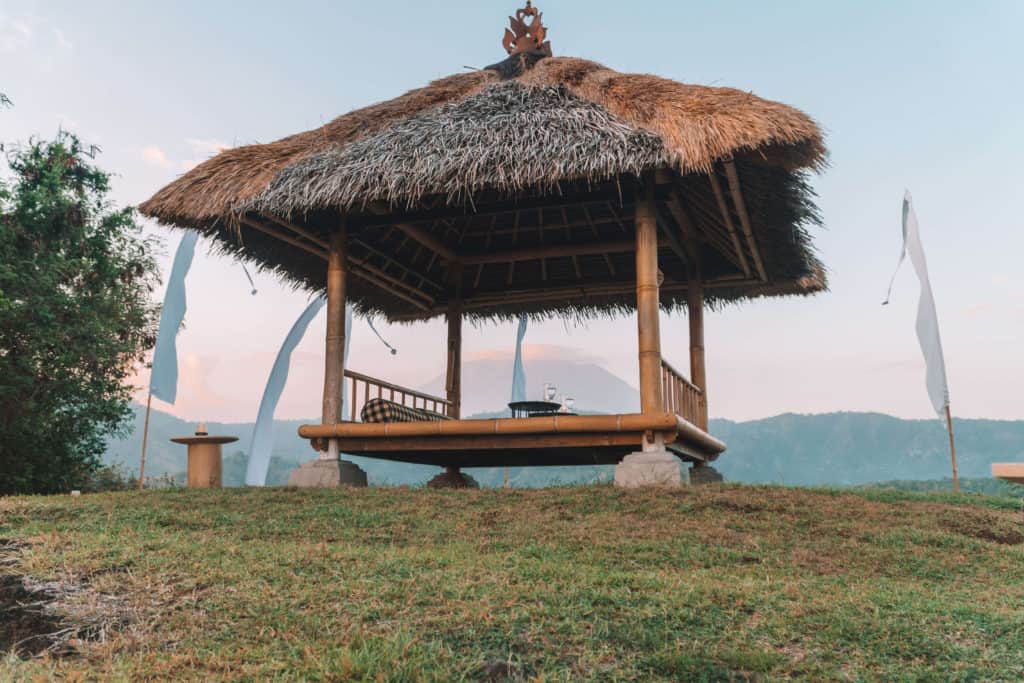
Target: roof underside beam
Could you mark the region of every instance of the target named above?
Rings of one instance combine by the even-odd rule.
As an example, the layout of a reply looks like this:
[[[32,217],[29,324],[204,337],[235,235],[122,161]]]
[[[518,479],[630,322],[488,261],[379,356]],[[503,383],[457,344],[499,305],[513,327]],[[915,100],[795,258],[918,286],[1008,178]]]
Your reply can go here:
[[[636,249],[635,241],[620,241],[618,242],[581,243],[565,243],[518,249],[467,254],[462,255],[459,260],[463,264],[474,265],[528,261],[549,258],[582,256],[632,252]],[[669,244],[668,240],[660,240],[658,246],[665,246]]]
[[[383,203],[368,204],[365,213],[350,216],[350,272],[366,284],[415,307],[393,317],[418,318],[444,312],[447,288],[441,285],[451,267],[472,266],[463,282],[467,310],[481,310],[491,305],[628,297],[632,294],[631,263],[623,257],[635,250],[632,221],[633,193],[613,191],[609,185],[596,189],[506,201],[488,195],[478,200],[479,210],[444,205],[443,198],[425,202],[421,211],[394,213]],[[669,251],[677,257],[684,271],[701,261],[708,267],[706,287],[750,287],[768,282],[766,269],[753,229],[735,163],[726,162],[703,178],[699,173],[683,176],[667,171],[660,175],[656,190],[659,230],[658,246],[664,250],[665,292],[685,292],[685,281]],[[326,261],[327,245],[314,223],[297,223],[270,214],[247,214],[239,218],[240,223]]]
[[[730,160],[724,164],[734,205],[739,216],[742,229],[752,253],[758,275],[763,282],[767,282],[768,278],[761,254],[752,231],[751,223],[744,199],[737,170],[734,162]]]
[[[574,300],[605,297],[628,296],[635,293],[635,281],[610,283],[590,283],[540,289],[526,289],[484,293],[465,301],[465,310],[479,310],[498,305],[539,303],[548,302],[567,302]],[[756,280],[749,280],[738,274],[713,279],[704,282],[704,288],[709,289],[725,288],[761,284]],[[665,293],[686,292],[686,282],[674,282],[666,281],[658,288]],[[429,312],[434,315],[442,315],[446,309],[438,306]],[[419,319],[420,315],[412,314],[408,316],[395,316],[398,321],[404,318]]]
[[[687,205],[698,210],[703,209],[691,199],[685,204],[679,192],[674,190],[667,204],[667,206],[688,244],[695,244],[698,240],[698,231],[705,242],[721,255],[731,264],[739,270],[741,269],[739,257],[727,240],[720,232],[715,229],[713,221],[705,221],[697,222],[691,216],[690,212],[685,209]]]
[[[716,172],[713,170],[708,175],[709,180],[722,220],[728,231],[734,250],[740,261],[740,265],[745,275],[750,277],[750,268],[744,251],[741,247],[735,224],[727,206],[723,192]]]
[[[402,221],[389,221],[389,224],[404,233],[409,237],[436,253],[447,262],[455,262],[459,260],[455,251],[425,230],[415,225]],[[386,207],[373,203],[369,208],[370,212],[375,215],[386,215],[390,212]]]
[[[435,304],[436,300],[414,287],[388,274],[367,261],[350,255],[348,257],[350,271],[368,283],[381,289],[423,311],[429,310],[429,306]],[[312,236],[306,241],[285,233],[278,228],[269,226],[256,219],[243,216],[239,218],[241,224],[290,245],[300,249],[327,262],[328,258],[327,250],[317,244]]]
[[[414,268],[384,253],[359,239],[353,239],[352,243],[369,252],[376,254],[385,261],[386,265],[392,265],[403,271],[403,278],[399,279],[389,275],[382,270],[375,268],[383,275],[398,283],[401,287],[420,293],[418,289],[407,284],[404,280],[405,273],[419,280],[421,288],[426,284],[439,291],[443,291],[443,287],[439,284]],[[268,214],[261,214],[261,218],[268,220],[292,232],[296,236],[303,238],[311,244],[321,248],[325,255],[328,248],[328,243],[304,228],[284,219]],[[296,243],[293,238],[281,240],[305,249],[308,245],[304,243]],[[260,227],[251,226],[268,234],[279,235],[277,232],[267,233],[265,224]],[[366,259],[355,259],[362,262],[364,267],[371,268]],[[433,302],[432,297],[425,293],[421,293],[422,297]]]

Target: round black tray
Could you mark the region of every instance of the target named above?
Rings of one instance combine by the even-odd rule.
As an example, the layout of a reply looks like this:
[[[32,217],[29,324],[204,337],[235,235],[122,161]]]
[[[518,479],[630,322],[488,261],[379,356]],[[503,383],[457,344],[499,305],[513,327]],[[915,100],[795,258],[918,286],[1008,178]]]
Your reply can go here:
[[[560,403],[549,401],[516,401],[508,404],[514,418],[541,416],[555,414],[561,407]]]

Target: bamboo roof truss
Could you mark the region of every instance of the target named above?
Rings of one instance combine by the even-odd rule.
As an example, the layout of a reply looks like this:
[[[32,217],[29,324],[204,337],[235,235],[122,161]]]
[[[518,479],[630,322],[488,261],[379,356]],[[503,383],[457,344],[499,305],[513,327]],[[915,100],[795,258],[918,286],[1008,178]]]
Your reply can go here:
[[[251,243],[256,236],[274,239],[277,250],[291,250],[326,262],[328,246],[327,234],[332,221],[346,220],[348,236],[347,258],[353,281],[351,292],[356,304],[396,320],[418,320],[444,314],[447,308],[451,268],[457,268],[466,312],[471,315],[534,306],[537,311],[559,305],[572,310],[578,303],[627,307],[635,288],[635,227],[633,217],[637,179],[620,178],[613,181],[562,186],[559,193],[529,195],[512,200],[482,192],[464,206],[450,206],[441,198],[430,198],[412,210],[395,212],[377,203],[344,218],[328,211],[298,220],[255,211],[239,217],[239,239]],[[772,286],[764,252],[756,239],[736,164],[728,161],[707,174],[659,173],[656,192],[659,232],[659,264],[663,277],[663,306],[672,307],[685,298],[688,264],[698,262],[712,299],[716,289],[732,292]]]

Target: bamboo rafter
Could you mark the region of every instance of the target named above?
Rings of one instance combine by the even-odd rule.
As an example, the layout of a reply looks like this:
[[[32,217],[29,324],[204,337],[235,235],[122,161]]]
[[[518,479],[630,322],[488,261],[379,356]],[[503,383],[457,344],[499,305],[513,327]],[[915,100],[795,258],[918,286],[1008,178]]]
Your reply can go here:
[[[365,261],[349,255],[348,259],[350,272],[362,279],[423,311],[429,310],[429,306],[434,304],[435,300],[408,284],[400,281]],[[238,221],[244,225],[302,250],[327,262],[328,258],[327,251],[314,244],[300,240],[248,217],[242,216]]]
[[[768,278],[761,254],[753,233],[749,216],[742,193],[739,176],[733,161],[725,162],[725,168],[734,205],[740,218],[741,225],[745,236],[751,249],[758,275],[763,282],[767,282]]]
[[[745,275],[750,276],[750,268],[744,251],[741,247],[738,233],[730,212],[727,206],[723,192],[716,172],[713,171],[707,175],[719,209],[723,222],[728,230],[736,252],[739,257],[741,267]]]

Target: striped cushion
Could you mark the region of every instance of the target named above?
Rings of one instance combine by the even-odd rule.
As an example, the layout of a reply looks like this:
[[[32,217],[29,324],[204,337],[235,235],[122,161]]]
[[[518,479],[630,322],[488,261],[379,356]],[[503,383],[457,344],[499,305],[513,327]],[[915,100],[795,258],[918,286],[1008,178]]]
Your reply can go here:
[[[365,423],[425,422],[448,420],[449,418],[441,414],[423,409],[414,408],[376,397],[366,403],[361,412],[361,420]]]

